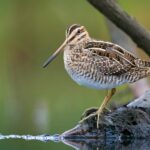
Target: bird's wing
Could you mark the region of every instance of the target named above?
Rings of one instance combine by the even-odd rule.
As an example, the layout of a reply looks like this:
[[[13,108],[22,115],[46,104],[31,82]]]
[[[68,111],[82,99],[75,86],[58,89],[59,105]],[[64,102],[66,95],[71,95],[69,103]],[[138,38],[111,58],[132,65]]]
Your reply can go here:
[[[105,74],[106,75],[118,75],[123,74],[127,72],[132,68],[136,66],[135,61],[133,61],[137,58],[126,50],[115,44],[107,42],[99,41],[94,41],[87,43],[85,46],[85,51],[86,49],[89,53],[90,57],[98,68],[97,68],[100,72]]]

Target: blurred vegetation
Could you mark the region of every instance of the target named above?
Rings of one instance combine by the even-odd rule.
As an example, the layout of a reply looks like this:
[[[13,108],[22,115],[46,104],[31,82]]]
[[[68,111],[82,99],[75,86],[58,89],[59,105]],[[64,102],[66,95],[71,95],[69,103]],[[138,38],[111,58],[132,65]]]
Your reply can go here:
[[[64,69],[63,64],[62,54],[46,69],[41,68],[43,63],[51,53],[55,51],[58,46],[62,43],[65,37],[65,31],[66,27],[74,23],[78,23],[86,26],[92,37],[104,40],[110,40],[106,25],[103,16],[85,1],[81,0],[63,0],[59,1],[53,0],[46,0],[40,1],[28,0],[24,1],[18,0],[0,0],[0,15],[1,19],[0,28],[0,53],[0,67],[1,71],[0,80],[0,120],[1,118],[0,129],[3,134],[15,133],[22,134],[60,133],[70,128],[75,125],[84,109],[94,106],[99,106],[105,95],[105,91],[98,91],[79,86],[71,80]],[[127,1],[121,0],[119,2],[128,13],[136,17],[136,19],[148,29],[150,29],[150,22],[149,18],[150,2],[149,0],[125,0]],[[25,149],[30,147],[38,149],[39,148],[54,147],[54,144],[40,144],[20,142],[15,144],[10,142],[8,146],[6,142],[2,142],[0,147],[5,148],[18,149],[23,146]],[[132,95],[126,85],[118,88],[118,94],[113,98],[118,104],[126,101],[132,99]],[[145,55],[140,52],[143,58]],[[60,148],[58,144],[55,148]],[[62,144],[60,149],[63,149]]]

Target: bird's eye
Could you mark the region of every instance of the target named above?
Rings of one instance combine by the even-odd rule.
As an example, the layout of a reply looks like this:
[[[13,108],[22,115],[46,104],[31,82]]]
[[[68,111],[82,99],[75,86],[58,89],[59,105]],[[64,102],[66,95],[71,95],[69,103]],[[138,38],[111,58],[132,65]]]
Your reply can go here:
[[[77,34],[80,34],[81,32],[81,30],[79,30],[78,29]]]

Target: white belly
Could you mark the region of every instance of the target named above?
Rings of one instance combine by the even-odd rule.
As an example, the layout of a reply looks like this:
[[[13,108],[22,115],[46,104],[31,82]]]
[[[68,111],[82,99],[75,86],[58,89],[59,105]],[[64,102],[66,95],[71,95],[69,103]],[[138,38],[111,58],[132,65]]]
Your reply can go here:
[[[101,81],[97,82],[94,82],[94,81],[87,78],[81,76],[77,76],[73,75],[73,76],[70,74],[69,74],[74,81],[80,85],[95,89],[111,89],[124,83],[122,82],[114,83],[108,80],[108,82],[107,83],[99,82]]]

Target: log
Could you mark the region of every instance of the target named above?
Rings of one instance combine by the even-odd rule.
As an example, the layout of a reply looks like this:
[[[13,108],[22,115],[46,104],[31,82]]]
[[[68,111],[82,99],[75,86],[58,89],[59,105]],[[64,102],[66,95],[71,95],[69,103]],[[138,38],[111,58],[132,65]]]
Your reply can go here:
[[[147,139],[145,138],[150,138],[150,91],[148,91],[138,98],[128,104],[119,107],[111,111],[109,111],[105,110],[103,114],[101,115],[99,124],[99,128],[97,129],[96,125],[97,115],[94,115],[89,118],[83,122],[79,123],[73,128],[65,132],[61,135],[64,139],[90,139],[111,140],[118,140],[137,139],[142,138]],[[83,118],[89,115],[94,113],[97,109],[95,108],[91,108],[93,109],[88,109],[84,114]]]

